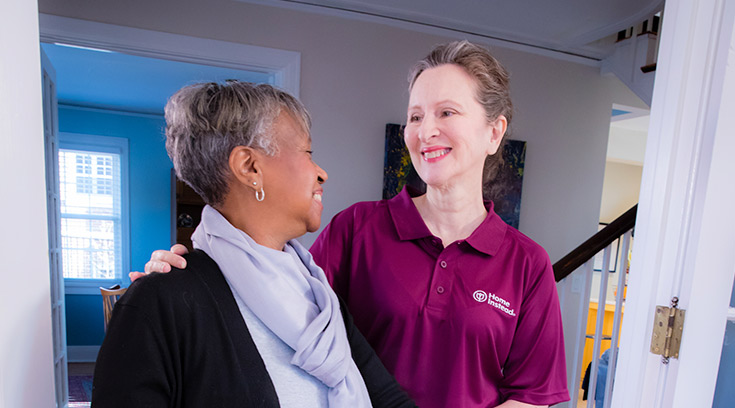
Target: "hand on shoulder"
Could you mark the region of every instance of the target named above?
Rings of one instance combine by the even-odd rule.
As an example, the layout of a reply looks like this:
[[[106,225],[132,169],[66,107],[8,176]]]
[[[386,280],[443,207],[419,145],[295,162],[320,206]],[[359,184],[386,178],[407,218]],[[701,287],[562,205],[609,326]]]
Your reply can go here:
[[[145,266],[144,272],[130,272],[129,276],[132,282],[141,277],[153,272],[157,272],[166,273],[171,271],[172,266],[183,270],[186,266],[186,261],[182,256],[188,253],[188,249],[183,244],[174,244],[169,251],[163,250],[157,250],[152,253],[150,259]]]

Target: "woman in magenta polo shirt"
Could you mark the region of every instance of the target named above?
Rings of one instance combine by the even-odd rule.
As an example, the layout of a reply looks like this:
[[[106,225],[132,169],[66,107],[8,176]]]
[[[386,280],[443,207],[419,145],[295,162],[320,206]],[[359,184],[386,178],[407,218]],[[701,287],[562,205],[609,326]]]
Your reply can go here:
[[[428,186],[423,196],[405,189],[391,200],[358,203],[336,215],[310,249],[316,262],[323,268],[335,291],[345,299],[356,323],[389,370],[420,407],[524,407],[547,406],[568,400],[561,318],[554,277],[548,255],[538,244],[503,222],[493,211],[493,203],[483,201],[483,182],[492,178],[502,159],[498,154],[512,114],[508,74],[486,49],[464,41],[440,45],[410,70],[410,92],[405,139],[415,170]],[[168,252],[158,251],[146,267],[146,271],[168,269],[160,261],[181,262]]]

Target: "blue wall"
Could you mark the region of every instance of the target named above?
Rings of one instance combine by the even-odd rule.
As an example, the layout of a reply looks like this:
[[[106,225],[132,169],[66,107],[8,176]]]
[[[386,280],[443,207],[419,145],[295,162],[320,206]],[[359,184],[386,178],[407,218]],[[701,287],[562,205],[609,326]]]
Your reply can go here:
[[[171,207],[171,171],[172,165],[165,151],[163,131],[166,125],[163,116],[129,114],[115,111],[94,110],[59,105],[59,128],[61,132],[120,137],[129,139],[130,265],[131,269],[142,271],[145,263],[149,259],[152,249],[169,248],[171,239],[170,215]],[[104,336],[101,295],[66,295],[67,346],[85,345],[100,345]],[[124,270],[124,287],[129,285],[127,274]]]

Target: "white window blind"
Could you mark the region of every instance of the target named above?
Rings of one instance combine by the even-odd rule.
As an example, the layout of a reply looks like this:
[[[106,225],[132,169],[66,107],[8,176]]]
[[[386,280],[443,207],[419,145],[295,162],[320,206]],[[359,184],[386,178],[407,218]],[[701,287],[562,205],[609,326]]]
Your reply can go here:
[[[62,267],[67,288],[71,286],[94,288],[120,282],[127,264],[127,187],[127,173],[125,164],[127,160],[127,140],[120,138],[62,134],[59,152],[59,176],[60,194]]]

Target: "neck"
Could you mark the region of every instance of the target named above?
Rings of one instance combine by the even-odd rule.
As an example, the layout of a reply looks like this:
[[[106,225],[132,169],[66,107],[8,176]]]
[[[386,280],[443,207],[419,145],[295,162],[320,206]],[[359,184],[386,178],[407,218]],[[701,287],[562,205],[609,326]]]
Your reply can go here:
[[[260,203],[256,202],[245,197],[233,197],[234,194],[229,194],[222,204],[215,207],[225,218],[228,222],[236,228],[244,232],[260,245],[277,250],[282,251],[289,240],[295,237],[292,234],[281,232],[277,225],[271,225],[270,220],[279,219],[267,213],[268,208]]]
[[[427,194],[412,199],[423,220],[433,235],[441,239],[445,246],[459,240],[466,239],[483,221],[487,215],[487,211],[484,206],[482,192],[481,183],[473,183],[474,187],[467,183],[463,185],[458,184],[447,186],[437,187],[427,186]]]

